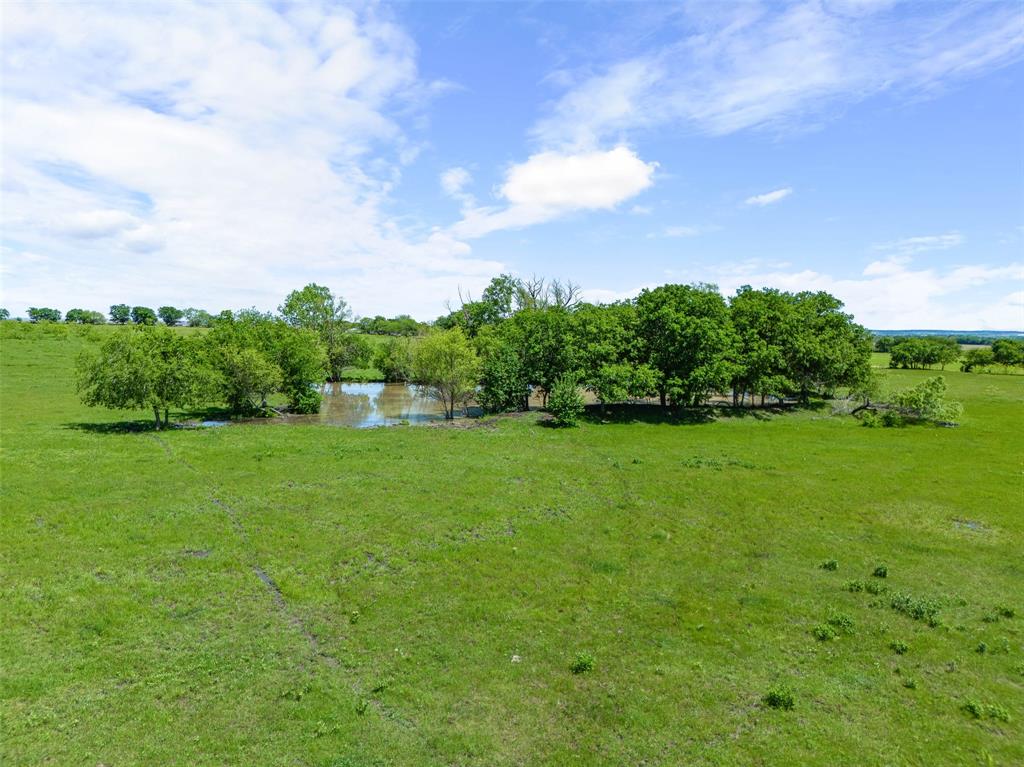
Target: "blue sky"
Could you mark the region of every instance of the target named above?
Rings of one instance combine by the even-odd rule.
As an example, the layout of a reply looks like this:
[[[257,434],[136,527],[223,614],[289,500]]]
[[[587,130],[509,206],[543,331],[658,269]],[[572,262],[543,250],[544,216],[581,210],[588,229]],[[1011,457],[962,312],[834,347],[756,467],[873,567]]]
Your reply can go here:
[[[4,4],[3,11],[2,303],[17,315],[30,305],[105,309],[110,303],[273,309],[290,289],[316,280],[346,297],[358,315],[400,313],[434,319],[460,291],[476,295],[497,272],[571,279],[593,300],[615,300],[665,282],[716,282],[727,295],[743,284],[832,291],[862,323],[874,328],[1023,329],[1024,325],[1024,16],[1019,2],[896,3],[883,0],[824,0],[792,3],[505,3],[301,4]]]

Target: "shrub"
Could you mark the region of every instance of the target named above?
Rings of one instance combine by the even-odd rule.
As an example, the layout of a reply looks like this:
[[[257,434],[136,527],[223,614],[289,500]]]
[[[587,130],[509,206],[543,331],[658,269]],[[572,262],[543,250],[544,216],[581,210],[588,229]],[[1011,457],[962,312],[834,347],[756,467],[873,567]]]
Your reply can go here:
[[[820,642],[831,641],[837,637],[837,632],[832,626],[826,623],[827,624],[817,624],[812,630],[812,635]]]
[[[577,380],[574,376],[564,375],[557,379],[548,398],[548,409],[554,417],[553,422],[558,426],[573,427],[578,425],[584,411],[584,401],[579,389]]]
[[[875,577],[882,578],[886,578],[888,572],[886,564],[876,566],[872,574]]]
[[[794,693],[787,687],[780,684],[769,689],[767,693],[763,696],[762,700],[765,705],[771,708],[786,710],[792,710],[795,704]]]
[[[849,634],[853,634],[855,625],[853,619],[849,616],[834,610],[830,610],[826,622],[830,626],[839,631]]]
[[[904,641],[900,640],[893,640],[889,645],[890,649],[898,655],[902,655],[908,653],[909,647]]]
[[[907,594],[897,593],[891,596],[890,605],[893,609],[906,615],[915,620],[923,620],[933,627],[939,624],[938,614],[941,606],[938,601],[925,598],[917,598]]]
[[[828,571],[833,571],[837,570],[838,566],[838,562],[834,559],[824,560],[819,566],[821,570],[822,569]]]
[[[586,652],[578,652],[574,657],[570,665],[570,669],[572,673],[577,675],[589,672],[593,670],[595,664],[595,660],[593,656]]]
[[[319,389],[310,387],[311,388],[296,393],[291,404],[291,408],[293,412],[303,414],[313,414],[319,412],[322,400],[322,394]]]

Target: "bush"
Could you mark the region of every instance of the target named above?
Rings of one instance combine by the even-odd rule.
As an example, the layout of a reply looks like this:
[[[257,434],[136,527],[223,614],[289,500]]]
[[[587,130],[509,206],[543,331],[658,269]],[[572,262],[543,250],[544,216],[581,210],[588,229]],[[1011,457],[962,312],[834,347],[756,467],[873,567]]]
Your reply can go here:
[[[820,642],[831,641],[837,637],[837,632],[832,626],[826,623],[827,624],[817,624],[812,630],[812,635]]]
[[[406,382],[411,378],[412,358],[410,343],[407,339],[392,338],[378,348],[373,359],[373,364],[382,374],[386,382]]]
[[[793,710],[795,703],[794,694],[787,686],[778,685],[769,689],[762,699],[763,703],[771,708],[786,710]]]
[[[554,416],[553,420],[556,426],[574,427],[578,425],[584,412],[584,401],[579,389],[577,379],[570,375],[563,375],[557,379],[548,398],[548,410]]]
[[[886,564],[876,566],[872,574],[875,577],[882,578],[886,578],[888,573]]]
[[[838,566],[838,561],[834,559],[830,559],[822,562],[819,566],[819,568],[828,571],[833,571],[837,570]]]
[[[484,358],[482,366],[482,388],[479,399],[482,406],[489,412],[510,412],[528,409],[529,386],[526,377],[525,369],[519,354],[510,346],[503,344],[491,350]]]
[[[589,672],[593,670],[595,664],[595,660],[591,654],[584,652],[578,652],[574,657],[570,665],[570,669],[573,674],[581,674]]]
[[[910,648],[903,640],[893,640],[889,645],[889,647],[895,654],[900,655],[906,654]]]
[[[311,414],[319,412],[322,400],[322,394],[320,390],[312,387],[304,391],[295,395],[291,403],[292,412],[304,414]]]

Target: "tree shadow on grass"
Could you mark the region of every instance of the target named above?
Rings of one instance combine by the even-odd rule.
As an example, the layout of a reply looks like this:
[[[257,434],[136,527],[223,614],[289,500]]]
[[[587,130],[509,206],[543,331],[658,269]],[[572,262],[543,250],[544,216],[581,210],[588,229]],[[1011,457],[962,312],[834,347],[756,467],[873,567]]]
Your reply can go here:
[[[150,418],[139,418],[139,419],[104,422],[72,422],[63,424],[63,428],[95,434],[126,434],[158,431],[154,419]],[[199,426],[203,421],[226,422],[232,420],[229,410],[218,408],[209,409],[172,412],[170,427],[160,430],[165,431]]]
[[[599,405],[587,405],[583,421],[594,424],[629,424],[636,423],[682,425],[693,425],[708,424],[724,418],[749,418],[759,421],[766,421],[778,416],[799,411],[821,411],[827,407],[827,402],[813,401],[807,404],[786,403],[756,407],[735,407],[725,404],[719,404],[694,407],[663,407],[657,404],[642,403],[632,404],[609,404],[603,411]]]

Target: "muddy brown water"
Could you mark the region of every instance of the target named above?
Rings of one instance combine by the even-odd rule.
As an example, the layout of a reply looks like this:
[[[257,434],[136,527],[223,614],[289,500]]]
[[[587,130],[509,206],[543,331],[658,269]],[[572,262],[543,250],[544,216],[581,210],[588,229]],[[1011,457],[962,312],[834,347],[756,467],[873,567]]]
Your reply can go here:
[[[322,403],[319,414],[307,418],[326,424],[350,426],[360,428],[390,425],[404,422],[415,423],[443,420],[444,416],[440,403],[424,396],[412,385],[397,383],[332,383],[324,386]]]

